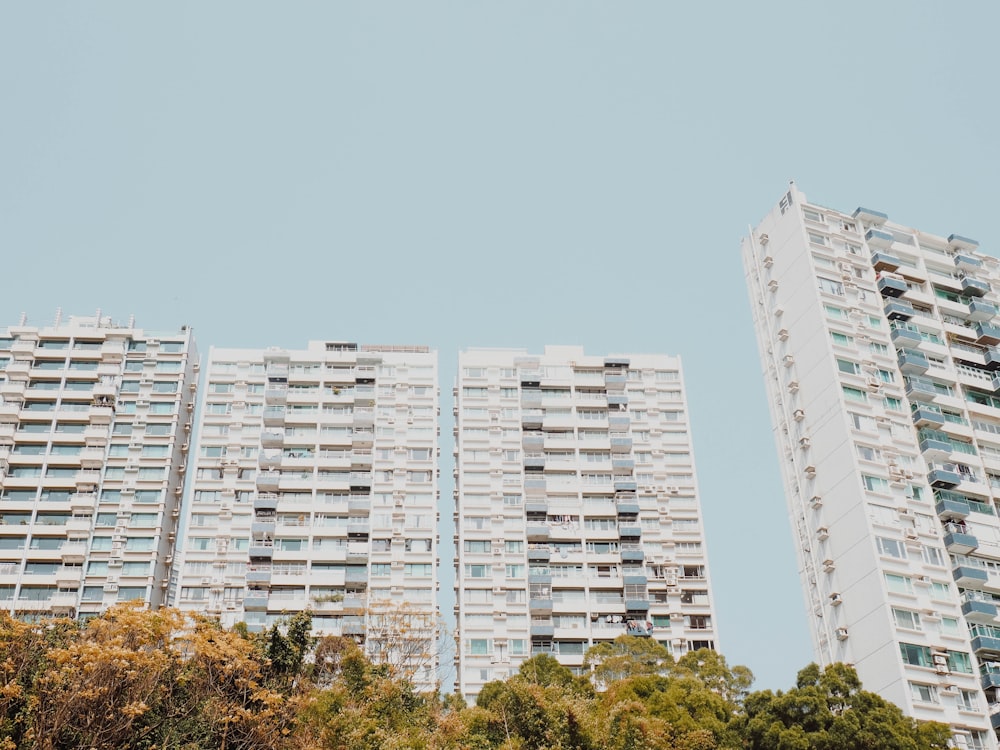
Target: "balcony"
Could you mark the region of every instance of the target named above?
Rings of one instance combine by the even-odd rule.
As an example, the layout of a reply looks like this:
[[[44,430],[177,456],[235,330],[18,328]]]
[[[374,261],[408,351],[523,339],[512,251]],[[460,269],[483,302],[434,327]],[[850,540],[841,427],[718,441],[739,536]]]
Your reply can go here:
[[[976,325],[975,329],[977,337],[977,344],[993,346],[1000,344],[1000,327],[986,322],[981,322]]]
[[[369,545],[367,540],[359,541],[348,541],[347,550],[344,558],[347,563],[352,564],[367,564],[369,557]]]
[[[544,453],[532,453],[524,455],[524,466],[525,470],[542,471],[545,467],[545,458]]]
[[[614,431],[619,431],[623,432],[628,430],[631,421],[627,412],[611,412],[608,417],[608,422],[609,430]]]
[[[911,401],[931,401],[940,394],[931,379],[910,376],[905,379],[906,385],[906,395]]]
[[[352,446],[356,448],[360,447],[365,448],[369,448],[373,445],[374,435],[374,430],[370,428],[356,427],[352,434]]]
[[[256,482],[258,491],[266,493],[277,492],[279,488],[281,473],[277,471],[266,471],[258,474]]]
[[[978,548],[978,540],[974,535],[961,531],[956,530],[954,531],[947,531],[944,536],[944,543],[949,553],[963,555],[970,553]]]
[[[355,427],[373,427],[375,420],[375,412],[373,407],[355,407],[353,415],[353,422]]]
[[[614,455],[612,458],[612,468],[615,470],[620,470],[629,471],[633,470],[635,466],[635,460],[629,455]]]
[[[892,325],[890,336],[892,342],[897,348],[912,347],[918,347],[922,344],[923,340],[918,330],[904,323],[897,323]]]
[[[264,393],[266,406],[282,406],[286,403],[288,390],[286,385],[282,385],[268,384]]]
[[[938,427],[943,426],[945,421],[943,415],[938,408],[923,404],[919,404],[912,412],[912,417],[914,425],[918,427]]]
[[[284,435],[282,431],[274,430],[262,430],[260,439],[262,447],[267,448],[280,448],[284,442]]]
[[[908,289],[906,282],[902,279],[883,275],[880,275],[877,282],[878,290],[883,297],[898,297],[905,293]]]
[[[641,527],[636,524],[621,524],[619,527],[619,537],[623,539],[628,538],[637,538],[641,537]]]
[[[897,271],[901,264],[899,258],[888,253],[878,252],[872,254],[871,259],[872,264],[876,271],[888,271],[893,272]]]
[[[93,520],[92,516],[88,515],[83,515],[79,516],[73,516],[66,520],[65,528],[68,535],[76,537],[83,536],[87,536],[91,532]]]
[[[972,649],[977,655],[983,652],[992,652],[995,654],[1000,654],[1000,637],[985,635],[976,635],[971,638],[971,643]]]
[[[960,252],[962,251],[971,252],[976,250],[979,246],[979,241],[953,233],[947,238],[949,249]],[[956,257],[956,264],[958,262]]]
[[[550,537],[550,530],[548,526],[543,524],[535,524],[529,523],[526,527],[526,536],[529,541],[547,541]]]
[[[259,493],[254,499],[253,506],[254,511],[263,512],[272,512],[276,511],[278,502],[278,495],[270,493]]]
[[[526,492],[535,492],[533,493],[544,492],[546,489],[546,480],[544,476],[526,476],[523,481],[523,485]]]
[[[879,227],[883,226],[888,220],[888,215],[882,212],[862,207],[858,207],[852,214],[853,218],[867,225]]]
[[[935,508],[937,515],[943,520],[964,520],[971,512],[971,508],[967,500],[963,497],[955,493],[945,492],[939,492],[937,495],[937,501]]]
[[[94,405],[89,410],[89,420],[91,424],[109,424],[113,418],[114,410],[112,406],[108,405]]]
[[[264,559],[268,560],[273,559],[273,554],[274,550],[273,543],[269,542],[264,542],[260,540],[252,540],[250,544],[248,555],[251,559]]]
[[[1000,369],[1000,351],[992,347],[986,349],[983,353],[984,366],[989,370],[994,371]]]
[[[986,690],[992,688],[1000,688],[1000,672],[992,671],[983,671],[981,674],[981,684],[983,689]]]
[[[349,520],[347,527],[347,531],[348,537],[353,537],[355,538],[368,536],[370,532],[370,524],[368,520],[358,521]]]
[[[106,458],[104,449],[100,448],[84,447],[80,453],[80,462],[82,467],[91,469],[100,468],[104,465]]]
[[[907,300],[892,298],[884,305],[884,312],[889,320],[908,321],[915,313],[912,304]]]
[[[901,373],[911,375],[918,375],[926,373],[930,366],[926,356],[922,352],[910,349],[900,349],[898,353],[898,362]]]
[[[352,588],[360,584],[368,585],[368,571],[366,566],[350,566],[345,568],[344,577],[345,584],[352,584]]]
[[[617,512],[619,516],[637,516],[640,510],[639,504],[635,498],[629,499],[619,499],[616,504]]]
[[[623,544],[621,551],[621,558],[622,562],[643,562],[644,558],[644,553],[642,549],[637,546],[633,548],[626,548]]]
[[[997,307],[992,303],[982,299],[976,298],[972,298],[969,304],[969,319],[974,322],[984,322],[989,320],[996,316],[998,311]]]
[[[532,598],[529,602],[529,611],[533,614],[552,614],[553,602],[551,598]]]
[[[247,611],[258,611],[267,609],[268,599],[267,591],[257,592],[259,591],[250,591],[246,593],[243,602],[243,608]]]
[[[982,297],[990,292],[991,288],[988,282],[980,280],[968,275],[964,275],[961,279],[962,293],[968,296]]]
[[[546,545],[542,545],[538,546],[534,545],[529,545],[527,553],[528,562],[549,562],[551,558],[551,549]]]
[[[623,392],[624,393],[616,393],[608,394],[606,398],[607,405],[612,409],[621,409],[628,405],[628,394]]]
[[[60,549],[60,557],[63,563],[80,563],[84,562],[87,552],[87,544],[84,542],[78,542],[68,541],[63,543]]]
[[[276,528],[276,521],[274,517],[269,518],[255,518],[251,524],[251,533],[262,536],[265,535],[273,536]]]
[[[21,406],[20,402],[4,402],[0,404],[0,423],[8,423],[12,424],[18,422]]]
[[[627,378],[625,372],[605,371],[605,384],[609,391],[611,390],[622,391],[625,387]]]
[[[268,406],[263,411],[263,422],[265,426],[282,426],[285,420],[286,412],[284,407],[280,406]]]
[[[874,228],[868,230],[865,234],[865,240],[870,248],[876,248],[881,250],[888,249],[892,244],[894,240],[893,235],[889,232]]]
[[[542,427],[544,416],[544,410],[540,409],[526,409],[522,411],[521,421],[523,430],[538,430]]]
[[[97,503],[97,496],[93,493],[76,493],[70,496],[70,509],[71,513],[80,514],[88,514],[93,512]]]
[[[610,439],[611,451],[613,453],[629,453],[632,449],[632,439],[630,436],[616,435],[612,435]]]
[[[548,622],[532,622],[530,628],[530,635],[534,638],[550,638],[554,636],[554,624],[550,621]]]
[[[966,599],[962,604],[962,612],[967,622],[986,624],[992,624],[998,614],[998,610],[997,605],[989,601],[974,599]]]
[[[957,486],[961,481],[961,477],[958,472],[947,468],[940,467],[931,469],[928,475],[928,482],[935,488],[952,488]]]
[[[247,583],[269,583],[271,579],[272,571],[270,567],[248,567],[245,577]]]
[[[539,432],[524,432],[522,436],[522,448],[527,453],[535,453],[544,450],[544,442],[545,438],[543,433]]]
[[[953,568],[953,577],[956,583],[960,586],[980,586],[984,584],[988,581],[988,575],[986,571],[977,567],[958,565]]]
[[[273,450],[262,450],[259,455],[259,468],[264,471],[271,471],[279,468],[282,460],[282,452]]]
[[[626,610],[630,613],[646,613],[650,608],[650,603],[648,599],[639,599],[625,598],[625,604]]]
[[[953,447],[946,434],[935,431],[923,430],[919,433],[920,440],[919,447],[925,458],[931,461],[947,459],[953,451]]]
[[[614,488],[615,492],[629,492],[633,493],[637,491],[638,485],[634,479],[616,479],[614,482]]]

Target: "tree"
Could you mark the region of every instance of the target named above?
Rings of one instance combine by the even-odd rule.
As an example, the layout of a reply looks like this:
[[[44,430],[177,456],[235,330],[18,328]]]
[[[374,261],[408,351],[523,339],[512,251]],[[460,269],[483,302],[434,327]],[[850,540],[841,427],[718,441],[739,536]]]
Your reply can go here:
[[[854,669],[844,664],[832,664],[824,670],[812,663],[799,672],[795,688],[786,692],[758,691],[747,696],[743,705],[743,713],[733,720],[733,728],[741,735],[746,750],[866,750],[877,747],[881,750],[939,750],[947,747],[951,735],[946,725],[930,722],[919,725],[894,705],[874,693],[864,691]]]
[[[366,614],[365,649],[373,663],[387,666],[393,675],[423,684],[435,684],[437,680],[436,669],[440,666],[442,640],[445,634],[444,625],[436,613],[426,608],[384,601],[372,603]]]
[[[585,655],[584,666],[592,669],[593,677],[598,686],[605,686],[611,683],[631,676],[647,674],[667,674],[673,664],[673,658],[668,649],[652,638],[623,635],[610,642],[601,643],[591,647]]]

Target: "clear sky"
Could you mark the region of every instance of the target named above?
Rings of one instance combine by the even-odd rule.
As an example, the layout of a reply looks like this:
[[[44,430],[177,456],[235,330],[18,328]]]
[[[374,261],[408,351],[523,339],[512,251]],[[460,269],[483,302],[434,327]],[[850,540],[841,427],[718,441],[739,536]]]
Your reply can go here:
[[[65,314],[103,312],[157,330],[193,324],[200,346],[300,346],[319,338],[432,345],[442,352],[444,433],[450,432],[451,379],[460,347],[581,344],[590,352],[645,351],[681,354],[684,360],[723,652],[756,672],[758,688],[787,688],[812,656],[738,250],[738,238],[764,215],[793,178],[814,202],[850,211],[861,203],[928,231],[977,237],[986,253],[997,253],[998,97],[1000,4],[993,2],[539,2],[39,2],[0,0],[0,323],[51,323],[59,306]],[[450,517],[450,446],[443,446],[442,516]]]

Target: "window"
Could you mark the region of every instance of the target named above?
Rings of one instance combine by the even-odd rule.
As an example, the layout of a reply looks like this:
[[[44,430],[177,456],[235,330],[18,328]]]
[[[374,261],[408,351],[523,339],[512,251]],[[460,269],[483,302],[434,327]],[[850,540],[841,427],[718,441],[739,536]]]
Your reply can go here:
[[[911,579],[907,577],[894,574],[886,573],[884,575],[886,582],[887,588],[891,593],[913,594],[913,585]]]
[[[895,623],[897,627],[915,630],[922,630],[919,613],[907,610],[892,608],[892,612]]]
[[[843,284],[839,281],[829,279],[822,277],[817,277],[820,290],[827,293],[840,296],[844,296],[844,289]]]
[[[858,375],[861,374],[861,366],[857,363],[838,358],[837,360],[838,370],[843,373],[854,375]]]
[[[924,667],[929,667],[933,664],[929,647],[905,643],[899,643],[900,649],[903,662],[910,665]]]
[[[845,334],[831,330],[830,334],[832,340],[835,345],[847,347],[853,345],[853,338]]]
[[[916,701],[932,703],[938,703],[937,691],[935,686],[911,682],[909,684],[912,698]]]
[[[878,493],[889,493],[889,485],[888,480],[878,477],[862,474],[862,481],[864,486],[867,491]]]
[[[906,552],[903,543],[897,540],[884,537],[877,537],[877,543],[880,554],[900,559],[906,559]]]
[[[866,403],[868,399],[867,394],[864,390],[844,385],[843,384],[842,389],[846,401],[850,401],[862,403]]]

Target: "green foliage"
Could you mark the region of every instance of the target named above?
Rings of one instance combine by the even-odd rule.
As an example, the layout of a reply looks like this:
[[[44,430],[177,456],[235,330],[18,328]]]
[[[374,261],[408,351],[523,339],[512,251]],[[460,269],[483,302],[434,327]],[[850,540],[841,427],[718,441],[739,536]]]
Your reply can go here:
[[[751,750],[866,750],[873,748],[888,750],[935,750],[946,747],[949,734],[946,726],[932,722],[919,725],[897,707],[873,693],[864,691],[854,669],[844,664],[833,664],[824,670],[812,663],[799,672],[795,688],[786,692],[759,691],[746,696],[743,713],[732,720],[732,727],[743,739],[744,747]]]
[[[666,649],[651,639],[626,637],[593,647],[584,658],[603,692],[547,654],[531,658],[509,679],[486,684],[472,707],[455,695],[420,694],[394,663],[373,663],[358,644],[343,636],[312,639],[309,615],[299,615],[256,636],[239,627],[226,632],[213,620],[187,617],[171,609],[150,612],[125,604],[84,625],[65,620],[30,625],[0,613],[0,750],[113,750],[511,750],[944,750],[950,737],[947,727],[935,723],[916,724],[893,705],[863,690],[854,670],[844,665],[804,667],[789,692],[749,691],[753,675],[744,667],[730,667],[720,654],[702,649],[674,661]]]
[[[584,665],[592,669],[593,676],[599,685],[606,685],[635,675],[652,674],[666,674],[673,663],[672,655],[662,644],[650,638],[623,635],[610,642],[601,643],[590,648],[586,655]]]

